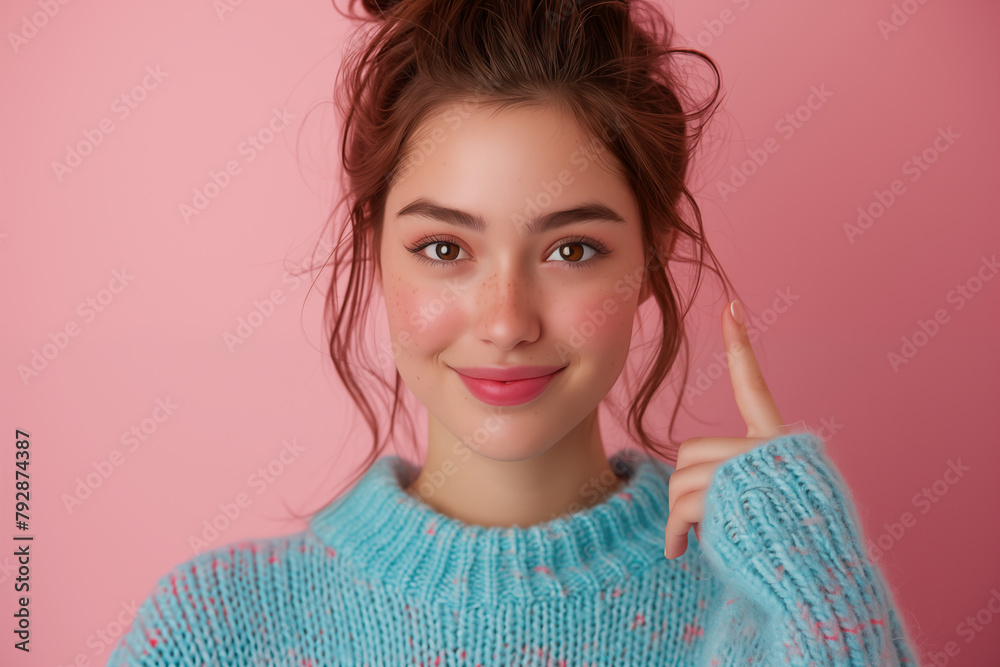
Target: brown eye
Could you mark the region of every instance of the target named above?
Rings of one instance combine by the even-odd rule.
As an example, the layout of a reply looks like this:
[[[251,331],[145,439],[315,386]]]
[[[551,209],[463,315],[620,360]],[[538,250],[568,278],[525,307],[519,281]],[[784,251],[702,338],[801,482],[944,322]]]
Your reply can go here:
[[[463,249],[456,243],[440,239],[425,239],[424,242],[414,247],[408,247],[407,250],[413,254],[417,260],[437,266],[443,266],[450,263],[456,263],[459,256]],[[426,251],[431,248],[431,252]]]
[[[590,244],[577,241],[572,241],[561,244],[550,256],[550,259],[557,255],[563,263],[572,264],[583,264],[599,252]],[[585,256],[587,248],[591,251],[591,255]]]
[[[561,258],[567,261],[577,262],[581,260],[583,255],[582,244],[578,243],[570,243],[560,246],[559,253]],[[580,251],[576,251],[577,247],[582,249]]]
[[[436,242],[429,245],[429,247],[434,248],[434,254],[436,255],[435,259],[446,260],[450,260],[456,258],[460,250],[455,244],[447,242]],[[441,252],[440,248],[443,246],[453,248],[452,252]]]

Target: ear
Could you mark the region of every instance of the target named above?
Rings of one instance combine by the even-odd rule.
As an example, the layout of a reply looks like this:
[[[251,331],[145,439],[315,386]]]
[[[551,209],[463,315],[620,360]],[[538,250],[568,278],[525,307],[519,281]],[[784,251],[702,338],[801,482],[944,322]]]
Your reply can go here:
[[[645,279],[642,284],[639,295],[638,304],[636,305],[640,305],[648,299],[651,294],[651,290],[649,286],[649,280]]]
[[[665,243],[659,244],[654,248],[654,253],[660,253],[658,259],[654,257],[647,261],[647,267],[655,267],[658,271],[673,255],[675,246],[679,235],[676,230],[670,230],[664,237]],[[647,277],[643,281],[640,291],[638,304],[641,305],[652,295],[652,291],[648,277],[649,269],[647,268]],[[659,248],[666,248],[666,250],[659,250]]]

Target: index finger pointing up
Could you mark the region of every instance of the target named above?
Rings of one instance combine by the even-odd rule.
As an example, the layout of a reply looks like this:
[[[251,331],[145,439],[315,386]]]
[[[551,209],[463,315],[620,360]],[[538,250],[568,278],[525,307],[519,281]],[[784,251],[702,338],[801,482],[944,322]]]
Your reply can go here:
[[[753,352],[743,320],[742,306],[738,300],[734,300],[724,310],[722,318],[723,338],[726,348],[731,380],[738,408],[748,428],[747,437],[770,437],[779,433],[783,421],[758,365],[757,361]]]

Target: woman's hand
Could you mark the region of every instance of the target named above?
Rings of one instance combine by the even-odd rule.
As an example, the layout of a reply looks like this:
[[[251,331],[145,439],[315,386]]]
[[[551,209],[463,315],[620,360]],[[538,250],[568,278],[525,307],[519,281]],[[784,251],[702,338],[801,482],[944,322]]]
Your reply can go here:
[[[751,347],[743,320],[741,304],[736,299],[724,309],[722,317],[723,338],[727,351],[728,367],[737,405],[748,429],[746,437],[697,437],[686,440],[679,445],[675,470],[669,480],[669,515],[665,531],[665,556],[672,559],[681,556],[687,549],[689,529],[693,526],[700,540],[699,523],[703,519],[705,510],[705,493],[717,468],[728,459],[746,452],[780,434],[783,421],[762,375]]]

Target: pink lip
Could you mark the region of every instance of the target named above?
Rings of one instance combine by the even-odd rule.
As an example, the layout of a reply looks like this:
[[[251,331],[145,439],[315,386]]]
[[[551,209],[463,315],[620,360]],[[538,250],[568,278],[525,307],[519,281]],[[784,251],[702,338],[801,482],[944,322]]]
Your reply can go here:
[[[470,392],[480,400],[491,405],[502,406],[520,405],[532,400],[541,394],[555,376],[565,366],[519,366],[521,367],[497,368],[482,367],[454,369]]]

